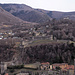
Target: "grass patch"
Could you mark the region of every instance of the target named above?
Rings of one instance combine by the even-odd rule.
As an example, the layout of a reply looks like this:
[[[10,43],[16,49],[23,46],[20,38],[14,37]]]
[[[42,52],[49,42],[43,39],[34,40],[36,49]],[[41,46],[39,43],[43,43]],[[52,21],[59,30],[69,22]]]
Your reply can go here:
[[[44,44],[56,44],[63,43],[67,43],[69,41],[67,40],[55,40],[45,39],[41,39],[39,40],[35,40],[27,46],[32,46]]]

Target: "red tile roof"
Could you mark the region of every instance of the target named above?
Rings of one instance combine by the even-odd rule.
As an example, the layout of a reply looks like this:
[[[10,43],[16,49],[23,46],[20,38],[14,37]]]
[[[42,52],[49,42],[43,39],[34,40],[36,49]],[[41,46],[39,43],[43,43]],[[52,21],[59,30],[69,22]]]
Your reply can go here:
[[[74,65],[67,65],[69,66],[64,69],[71,70],[69,69],[74,70]]]
[[[44,62],[46,63],[41,63],[42,65],[49,64],[51,63],[48,62]]]
[[[8,75],[8,73],[4,74],[7,75]]]
[[[69,65],[66,63],[56,63],[51,65],[55,66],[59,66],[64,65]]]

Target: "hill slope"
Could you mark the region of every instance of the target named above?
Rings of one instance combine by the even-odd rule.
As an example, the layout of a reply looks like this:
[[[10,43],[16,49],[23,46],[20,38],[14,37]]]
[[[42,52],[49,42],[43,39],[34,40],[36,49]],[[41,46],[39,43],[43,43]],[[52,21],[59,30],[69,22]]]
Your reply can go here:
[[[60,19],[63,18],[68,18],[74,20],[75,20],[75,12],[65,12],[53,11],[49,11],[41,9],[35,9],[38,11],[46,14],[52,18]]]
[[[70,19],[75,20],[75,12],[65,12],[53,11],[49,11],[41,9],[37,9],[31,8],[31,7],[24,4],[0,4],[1,7],[15,16],[20,18],[21,19],[25,21],[34,22],[41,23],[46,22],[52,19],[53,18],[59,19],[63,18],[67,18],[68,17]]]
[[[10,13],[6,11],[1,7],[0,8],[0,24],[15,24],[23,22],[24,21],[14,16]]]
[[[40,23],[45,22],[51,19],[48,15],[33,9],[33,8],[30,7],[26,5],[22,4],[0,4],[1,7],[15,16],[20,18],[21,19],[25,21],[34,22]]]

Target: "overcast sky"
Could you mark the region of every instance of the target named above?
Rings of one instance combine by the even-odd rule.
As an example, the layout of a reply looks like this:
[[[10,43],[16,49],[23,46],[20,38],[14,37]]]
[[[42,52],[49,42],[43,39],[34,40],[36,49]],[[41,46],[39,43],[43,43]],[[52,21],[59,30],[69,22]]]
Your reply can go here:
[[[71,11],[75,11],[75,0],[0,0],[0,3],[14,3],[25,4],[30,6],[34,8],[38,8],[47,10],[60,11],[68,12]]]

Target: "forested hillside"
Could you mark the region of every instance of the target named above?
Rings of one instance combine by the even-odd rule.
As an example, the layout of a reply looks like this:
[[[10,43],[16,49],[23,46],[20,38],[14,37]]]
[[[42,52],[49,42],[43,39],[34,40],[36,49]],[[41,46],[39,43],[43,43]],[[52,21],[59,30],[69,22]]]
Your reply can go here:
[[[32,63],[37,61],[44,62],[57,63],[61,63],[65,62],[66,63],[73,64],[73,60],[75,57],[75,47],[73,43],[72,44],[68,44],[67,42],[67,44],[63,44],[62,42],[62,44],[59,43],[55,44],[47,44],[32,46],[24,48],[18,48],[18,50],[17,50],[12,48],[14,47],[7,45],[3,45],[5,46],[0,45],[0,59],[1,57],[0,61],[11,61],[9,60],[13,59],[13,55],[14,57],[17,52],[18,51],[17,61],[14,61],[16,62],[19,61],[17,62],[27,63]],[[16,58],[15,56],[14,59]]]

